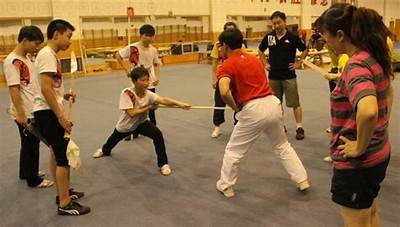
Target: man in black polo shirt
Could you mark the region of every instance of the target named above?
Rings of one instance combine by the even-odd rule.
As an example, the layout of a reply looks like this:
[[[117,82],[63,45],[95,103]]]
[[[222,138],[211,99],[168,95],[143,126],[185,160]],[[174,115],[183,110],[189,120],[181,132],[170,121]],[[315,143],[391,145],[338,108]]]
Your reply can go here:
[[[304,139],[304,130],[302,126],[302,111],[299,100],[295,69],[300,67],[300,61],[296,62],[296,49],[303,52],[300,58],[304,59],[308,52],[306,46],[300,38],[287,30],[286,27],[286,17],[285,13],[279,11],[275,11],[270,18],[274,30],[265,36],[259,46],[259,55],[266,68],[269,72],[269,82],[276,96],[282,101],[285,94],[286,106],[293,108],[293,110],[297,126],[296,129],[296,139],[300,140]],[[269,48],[269,57],[267,61],[264,51]]]

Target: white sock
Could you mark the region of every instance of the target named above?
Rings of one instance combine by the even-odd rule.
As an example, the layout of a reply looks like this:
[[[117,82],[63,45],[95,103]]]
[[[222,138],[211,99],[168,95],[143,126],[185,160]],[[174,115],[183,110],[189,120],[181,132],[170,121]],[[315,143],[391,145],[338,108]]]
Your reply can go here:
[[[302,129],[302,123],[296,123],[296,129],[300,128],[301,127]]]

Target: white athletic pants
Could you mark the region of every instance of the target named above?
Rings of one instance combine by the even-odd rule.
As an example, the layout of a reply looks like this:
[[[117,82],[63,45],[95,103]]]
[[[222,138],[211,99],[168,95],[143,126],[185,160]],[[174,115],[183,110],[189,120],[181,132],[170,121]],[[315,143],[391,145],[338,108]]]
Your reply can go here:
[[[236,114],[238,122],[234,128],[229,141],[226,147],[221,170],[221,175],[220,179],[217,183],[220,189],[225,189],[235,184],[237,180],[238,170],[240,161],[251,146],[263,132],[266,134],[272,146],[272,149],[279,158],[283,166],[289,175],[292,181],[299,183],[307,179],[307,174],[305,168],[287,139],[286,135],[284,131],[281,104],[278,98],[270,94],[269,96],[252,100],[245,104],[241,111]]]

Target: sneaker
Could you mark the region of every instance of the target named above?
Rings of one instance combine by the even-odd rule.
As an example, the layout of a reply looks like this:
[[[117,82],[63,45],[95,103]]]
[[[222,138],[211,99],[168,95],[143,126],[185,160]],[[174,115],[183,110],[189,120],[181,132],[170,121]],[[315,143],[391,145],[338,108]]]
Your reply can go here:
[[[332,131],[331,132],[331,127],[327,127],[329,128],[326,128],[325,132],[327,133],[331,133]]]
[[[131,139],[131,135],[128,135],[127,138],[126,136],[124,140],[126,141],[130,141]]]
[[[164,164],[166,165],[163,165],[160,169],[161,174],[165,176],[166,176],[170,175],[172,171],[171,170],[169,165],[168,164]]]
[[[296,139],[299,140],[303,140],[305,136],[304,133],[304,129],[301,127],[300,127],[296,129]]]
[[[223,194],[226,198],[231,198],[235,196],[234,190],[232,186],[229,187],[225,189],[220,188],[218,183],[217,182],[216,188],[219,192]]]
[[[99,158],[104,156],[104,153],[103,153],[101,148],[97,149],[96,152],[91,156],[94,158]]]
[[[212,138],[216,138],[220,136],[222,133],[220,129],[220,127],[215,127],[211,135]]]
[[[75,190],[72,188],[70,189],[69,190],[69,195],[71,200],[75,200],[81,198],[85,195],[84,192],[73,191]],[[56,196],[56,203],[58,206],[60,202],[59,201],[59,196]]]
[[[138,138],[139,134],[140,133],[132,133],[132,138],[134,139]]]
[[[53,181],[45,179],[43,179],[41,183],[37,185],[36,184],[36,188],[46,188],[51,187],[54,183]]]
[[[38,173],[38,177],[43,177],[47,174],[43,171],[39,170]]]
[[[332,156],[327,156],[323,158],[323,161],[326,162],[332,163],[333,161],[331,157]]]
[[[72,201],[68,204],[68,205],[62,208],[63,207],[58,207],[57,211],[58,213],[58,215],[67,215],[76,216],[83,215],[89,213],[90,213],[91,210],[90,207],[84,206],[79,204],[79,203]]]
[[[299,191],[303,192],[310,188],[310,184],[308,180],[304,180],[306,181],[303,181],[299,183],[298,184],[297,186]]]

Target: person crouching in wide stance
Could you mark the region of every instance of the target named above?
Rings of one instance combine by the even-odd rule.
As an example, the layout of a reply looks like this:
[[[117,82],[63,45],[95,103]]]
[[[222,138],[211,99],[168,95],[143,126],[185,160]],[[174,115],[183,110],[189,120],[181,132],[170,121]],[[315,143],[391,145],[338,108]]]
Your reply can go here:
[[[280,158],[281,162],[293,181],[297,184],[299,190],[303,191],[310,187],[306,171],[296,153],[288,141],[284,131],[282,111],[279,99],[275,97],[268,83],[266,74],[261,61],[254,56],[245,53],[240,49],[244,38],[238,29],[228,29],[219,36],[220,49],[226,59],[218,70],[217,75],[218,83],[221,95],[224,101],[237,113],[236,117],[238,121],[234,128],[229,141],[225,150],[221,172],[221,176],[216,185],[217,190],[227,197],[234,197],[234,192],[233,187],[237,180],[238,169],[240,161],[243,157],[250,147],[263,132],[267,135],[271,143],[273,150]]]
[[[162,175],[167,176],[171,174],[171,170],[168,164],[168,160],[163,136],[161,131],[152,123],[149,120],[148,114],[149,110],[156,110],[159,104],[171,106],[176,106],[183,109],[190,109],[190,105],[170,98],[158,96],[158,95],[146,89],[149,87],[149,73],[147,69],[143,67],[138,67],[133,69],[130,75],[132,81],[134,85],[133,87],[125,88],[121,93],[120,98],[119,107],[123,112],[117,124],[115,129],[104,145],[93,154],[93,158],[98,158],[111,155],[111,150],[123,139],[134,132],[143,135],[152,139],[154,144],[157,157],[157,163]]]

